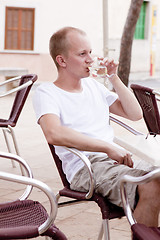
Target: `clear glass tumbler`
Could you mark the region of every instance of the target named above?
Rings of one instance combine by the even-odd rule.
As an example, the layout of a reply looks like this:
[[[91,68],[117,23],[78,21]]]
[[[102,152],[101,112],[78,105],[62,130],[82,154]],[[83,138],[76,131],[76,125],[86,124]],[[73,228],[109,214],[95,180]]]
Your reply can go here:
[[[96,56],[93,60],[92,66],[90,67],[89,67],[91,75],[91,76],[95,77],[106,78],[107,76],[107,69],[103,64],[102,66],[103,61],[99,58],[97,57]]]
[[[105,66],[101,63],[103,63],[103,59],[102,61],[101,58],[97,57],[96,56],[93,60],[92,66],[90,68],[89,66],[91,76],[95,78],[100,82],[104,84],[107,88],[109,87],[109,83],[108,79],[109,75],[107,74],[107,70],[106,66]]]

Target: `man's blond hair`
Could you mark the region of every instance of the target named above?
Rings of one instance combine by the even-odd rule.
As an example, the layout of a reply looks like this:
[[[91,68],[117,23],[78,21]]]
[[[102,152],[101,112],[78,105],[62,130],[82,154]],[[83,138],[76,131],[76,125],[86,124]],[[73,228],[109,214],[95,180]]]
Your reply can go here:
[[[49,44],[49,48],[50,54],[58,69],[59,65],[56,60],[56,58],[57,56],[62,54],[66,56],[67,56],[68,50],[70,46],[70,41],[67,37],[68,33],[73,32],[77,32],[83,35],[87,35],[86,34],[83,30],[77,28],[71,27],[64,27],[56,32],[51,36]]]

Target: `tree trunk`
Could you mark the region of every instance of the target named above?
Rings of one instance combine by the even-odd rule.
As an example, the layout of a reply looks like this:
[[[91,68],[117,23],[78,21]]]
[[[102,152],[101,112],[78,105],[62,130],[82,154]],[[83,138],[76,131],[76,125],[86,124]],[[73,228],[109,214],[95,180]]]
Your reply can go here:
[[[131,61],[132,44],[135,30],[136,24],[139,17],[140,12],[142,3],[143,3],[143,0],[131,0],[131,4],[129,9],[128,14],[124,28],[121,40],[120,55],[119,60],[118,75],[124,83],[127,87],[128,85],[129,77]]]

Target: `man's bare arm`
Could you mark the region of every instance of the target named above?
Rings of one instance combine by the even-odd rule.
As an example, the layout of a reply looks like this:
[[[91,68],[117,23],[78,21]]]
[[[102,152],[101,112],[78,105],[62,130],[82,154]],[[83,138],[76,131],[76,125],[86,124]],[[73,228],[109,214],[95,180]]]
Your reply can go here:
[[[117,71],[118,63],[115,63],[114,60],[109,60],[107,59],[101,64],[107,67],[107,74],[111,76],[109,79],[109,80],[112,84],[115,91],[118,95],[118,100],[113,103],[110,107],[110,112],[115,114],[126,118],[134,121],[139,120],[141,119],[143,115],[142,112],[141,108],[137,100],[132,92],[125,86],[116,73],[117,73]]]
[[[112,83],[115,90],[119,97],[117,101],[110,106],[110,112],[120,116],[124,117],[133,121],[136,121],[141,119],[143,115],[142,116],[142,111],[140,106],[137,100],[134,95],[122,82],[117,75],[114,75],[111,80]]]
[[[48,143],[59,146],[73,147],[79,150],[86,151],[97,152],[101,152],[105,153],[112,159],[116,160],[117,162],[125,164],[132,167],[132,160],[129,152],[125,150],[120,149],[111,144],[101,140],[92,138],[72,129],[65,126],[62,126],[59,117],[53,114],[46,114],[40,118],[39,122]]]

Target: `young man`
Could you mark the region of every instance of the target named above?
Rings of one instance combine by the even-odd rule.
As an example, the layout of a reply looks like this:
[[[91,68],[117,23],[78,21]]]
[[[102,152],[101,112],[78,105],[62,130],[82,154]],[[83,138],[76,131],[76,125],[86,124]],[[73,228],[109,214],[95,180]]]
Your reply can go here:
[[[63,169],[72,188],[81,191],[88,191],[89,180],[82,162],[73,154],[64,149],[62,146],[73,147],[82,151],[91,161],[96,183],[95,190],[105,196],[107,196],[110,201],[118,206],[122,206],[121,202],[119,184],[120,177],[125,174],[129,174],[135,176],[143,175],[153,168],[143,161],[139,163],[140,167],[136,166],[129,152],[113,143],[114,134],[109,122],[109,112],[129,119],[135,121],[142,118],[142,111],[134,96],[131,92],[122,82],[116,74],[117,66],[114,61],[105,61],[104,64],[107,68],[107,72],[111,76],[109,79],[113,86],[116,93],[111,92],[101,84],[91,78],[89,68],[92,64],[91,48],[90,43],[85,33],[81,30],[70,27],[65,27],[52,35],[50,42],[50,53],[58,69],[58,76],[56,80],[48,83],[44,83],[36,89],[34,100],[34,106],[38,123],[40,124],[48,143],[52,144],[56,146],[56,151],[62,160]],[[160,208],[160,202],[158,198],[160,191],[160,183],[156,180],[149,183],[138,186],[133,185],[128,187],[129,201],[134,209],[136,191],[138,194],[139,200],[134,211],[137,221],[152,226],[158,226],[158,216]]]

